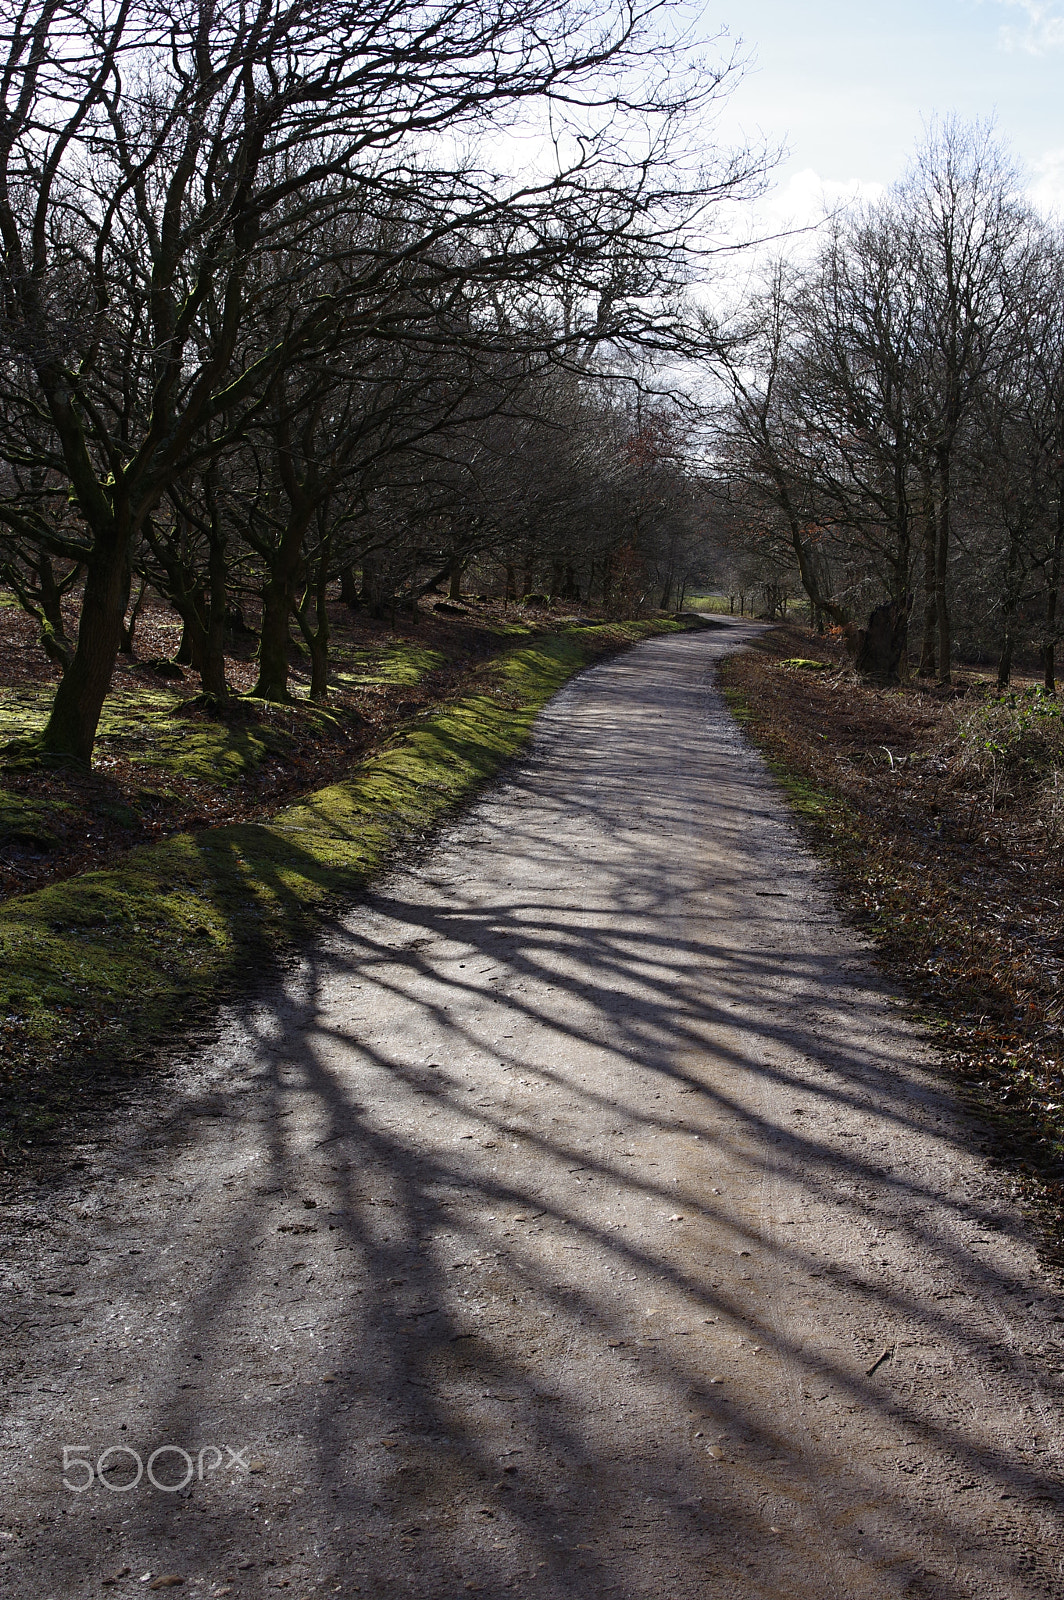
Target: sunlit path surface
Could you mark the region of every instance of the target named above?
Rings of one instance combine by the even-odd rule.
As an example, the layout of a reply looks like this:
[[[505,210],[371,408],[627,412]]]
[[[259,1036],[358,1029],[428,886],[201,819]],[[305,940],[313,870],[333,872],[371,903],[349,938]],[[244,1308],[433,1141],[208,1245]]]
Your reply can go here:
[[[635,1600],[962,1600],[1064,1595],[1061,1381],[1064,1306],[1036,1262],[1000,1177],[988,1168],[899,1002],[883,991],[713,688],[713,662],[741,629],[658,639],[585,675],[551,703],[529,756],[415,870],[392,877],[267,999],[228,1021],[220,1041],[187,1065],[170,1100],[135,1106],[111,1148],[90,1149],[74,1186],[26,1205],[9,1224],[2,1585],[21,1598],[142,1594],[160,1577],[183,1578],[182,1594],[498,1597]],[[126,1481],[164,1444],[188,1452],[193,1480],[177,1493]],[[86,1491],[62,1487],[63,1445],[89,1461]],[[175,1450],[151,1469],[165,1483],[187,1474]]]

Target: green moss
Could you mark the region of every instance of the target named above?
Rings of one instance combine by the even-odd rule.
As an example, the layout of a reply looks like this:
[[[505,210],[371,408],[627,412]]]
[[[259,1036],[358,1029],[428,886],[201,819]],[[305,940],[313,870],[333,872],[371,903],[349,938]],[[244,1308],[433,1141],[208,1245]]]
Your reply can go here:
[[[185,700],[168,688],[138,688],[113,690],[104,704],[96,747],[97,765],[119,756],[132,762],[211,784],[232,784],[255,771],[269,754],[283,755],[339,719],[325,708],[304,701],[277,706],[261,701],[249,701],[259,714],[257,722],[201,720],[179,714]],[[55,689],[47,686],[30,690],[0,691],[0,743],[41,730],[46,719]]]
[[[39,732],[45,723],[54,694],[54,684],[29,687],[11,687],[0,690],[0,744]]]
[[[56,840],[49,826],[50,819],[57,811],[70,809],[60,803],[38,801],[18,794],[0,790],[0,844],[23,843],[49,849],[55,844]]]
[[[132,757],[134,762],[214,784],[230,784],[238,781],[257,768],[271,751],[281,751],[291,742],[270,728],[262,729],[254,725],[214,723],[191,723],[183,728],[167,725],[156,733],[148,749]],[[99,748],[104,752],[113,747],[110,741],[102,740]]]
[[[0,907],[0,1017],[7,1018],[0,1057],[0,1137],[10,1146],[54,1124],[56,1105],[92,1094],[94,1063],[131,1061],[154,1036],[173,1036],[189,1012],[267,969],[271,958],[306,930],[311,914],[330,900],[350,897],[411,832],[421,834],[522,747],[538,711],[573,672],[602,654],[655,632],[677,631],[676,624],[638,623],[586,629],[539,639],[491,664],[480,673],[481,689],[419,720],[381,751],[356,766],[346,780],[309,795],[265,823],[235,825],[180,835],[129,854],[118,867],[64,881]]]
[[[113,691],[104,703],[99,729],[101,740],[120,740],[126,745],[134,747],[145,744],[156,735],[159,719],[170,717],[180,698],[170,690],[138,687],[134,690],[120,689]],[[55,693],[55,684],[43,684],[30,687],[6,688],[0,690],[0,743],[40,731],[47,719]]]
[[[778,664],[782,667],[789,669],[815,672],[828,671],[828,664],[819,660],[799,657],[785,659]]]
[[[838,799],[804,778],[793,773],[779,761],[766,756],[766,762],[773,775],[785,790],[795,811],[808,822],[826,823],[841,819],[844,808]]]
[[[441,652],[411,644],[405,641],[395,641],[382,648],[353,651],[344,659],[349,670],[335,673],[337,682],[351,685],[378,684],[413,686],[420,682],[429,672],[443,665],[446,659]]]

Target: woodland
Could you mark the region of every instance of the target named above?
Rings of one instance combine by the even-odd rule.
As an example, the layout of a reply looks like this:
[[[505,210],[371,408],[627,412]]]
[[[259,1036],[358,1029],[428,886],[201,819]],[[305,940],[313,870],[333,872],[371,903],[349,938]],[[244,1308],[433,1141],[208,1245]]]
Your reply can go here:
[[[690,589],[715,589],[771,617],[799,597],[816,629],[840,629],[860,670],[891,681],[910,670],[948,684],[955,659],[994,661],[1002,687],[1021,660],[1055,689],[1064,529],[1064,250],[1058,228],[1035,213],[989,128],[933,126],[904,177],[880,202],[839,212],[774,255],[743,232],[743,205],[764,190],[773,152],[717,148],[711,118],[742,67],[724,37],[698,49],[669,7],[558,4],[393,6],[380,0],[305,5],[197,0],[177,8],[137,0],[98,8],[54,2],[4,8],[0,201],[4,262],[0,379],[0,584],[30,618],[55,684],[50,703],[10,754],[89,765],[118,661],[132,655],[143,607],[162,604],[182,625],[174,662],[196,675],[204,708],[220,715],[232,697],[233,642],[254,638],[253,701],[288,701],[293,664],[307,663],[306,696],[329,700],[332,599],[368,619],[417,618],[419,604],[469,591],[616,616],[682,608]]]
[[[310,664],[305,694],[322,704],[330,693],[330,597],[372,619],[416,618],[419,601],[444,589],[454,603],[478,563],[502,600],[585,601],[610,616],[676,603],[701,529],[687,409],[655,375],[656,363],[696,356],[706,337],[684,302],[717,210],[759,190],[765,153],[703,151],[694,135],[737,70],[727,54],[695,52],[659,5],[449,2],[414,7],[377,0],[268,1],[251,12],[238,0],[122,1],[97,7],[41,1],[5,7],[0,33],[0,226],[4,254],[0,376],[0,581],[29,616],[58,678],[43,724],[23,736],[22,755],[90,765],[103,707],[146,601],[165,604],[183,625],[177,659],[199,678],[204,706],[219,715],[231,697],[225,650],[253,632],[256,702],[286,702],[293,658]]]
[[[1050,694],[1057,684],[1064,518],[1064,234],[1023,199],[1021,178],[989,128],[948,122],[931,129],[906,174],[882,199],[827,218],[814,245],[778,258],[728,324],[715,363],[726,398],[711,425],[718,481],[732,509],[736,572],[748,588],[759,582],[774,612],[787,589],[802,586],[817,630],[840,628],[861,671],[895,682],[909,671],[948,686],[956,660],[993,665],[999,687],[1008,687],[1015,664],[1039,671]]]

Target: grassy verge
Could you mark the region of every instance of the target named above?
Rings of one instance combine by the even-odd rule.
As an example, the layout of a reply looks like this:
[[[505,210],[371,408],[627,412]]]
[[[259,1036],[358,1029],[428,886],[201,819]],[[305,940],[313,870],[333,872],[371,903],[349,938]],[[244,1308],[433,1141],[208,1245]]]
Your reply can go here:
[[[1042,703],[1036,688],[1020,685],[1006,697],[974,673],[946,693],[919,683],[888,689],[858,683],[831,646],[795,627],[764,636],[754,649],[721,665],[727,701],[785,790],[811,844],[828,860],[842,902],[875,942],[882,966],[918,1005],[968,1101],[992,1131],[990,1150],[1014,1175],[1015,1189],[1030,1201],[1051,1256],[1064,1261],[1064,1037],[1061,978],[1064,967],[1064,884],[1058,807],[1061,737],[1060,707]]]
[[[128,854],[114,868],[82,874],[0,905],[0,1158],[8,1166],[29,1147],[55,1136],[73,1116],[91,1107],[105,1078],[134,1072],[160,1039],[174,1039],[184,1025],[288,951],[326,905],[351,897],[403,842],[422,835],[521,748],[541,707],[571,675],[597,658],[656,633],[678,629],[676,623],[650,622],[586,627],[538,638],[480,669],[473,692],[430,709],[355,766],[342,780],[308,794],[268,820],[185,832]]]

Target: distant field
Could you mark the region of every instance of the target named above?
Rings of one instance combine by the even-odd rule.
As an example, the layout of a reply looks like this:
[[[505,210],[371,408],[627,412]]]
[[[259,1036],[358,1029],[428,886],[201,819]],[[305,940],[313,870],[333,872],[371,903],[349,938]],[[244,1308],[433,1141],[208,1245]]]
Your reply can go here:
[[[692,611],[728,614],[732,609],[728,596],[717,593],[692,595],[685,598],[684,609]],[[789,616],[809,616],[809,600],[802,594],[788,598],[787,607]],[[746,598],[746,615],[751,616],[760,614],[760,608],[763,600],[753,593],[747,593]],[[738,599],[736,597],[735,614],[739,613]]]

